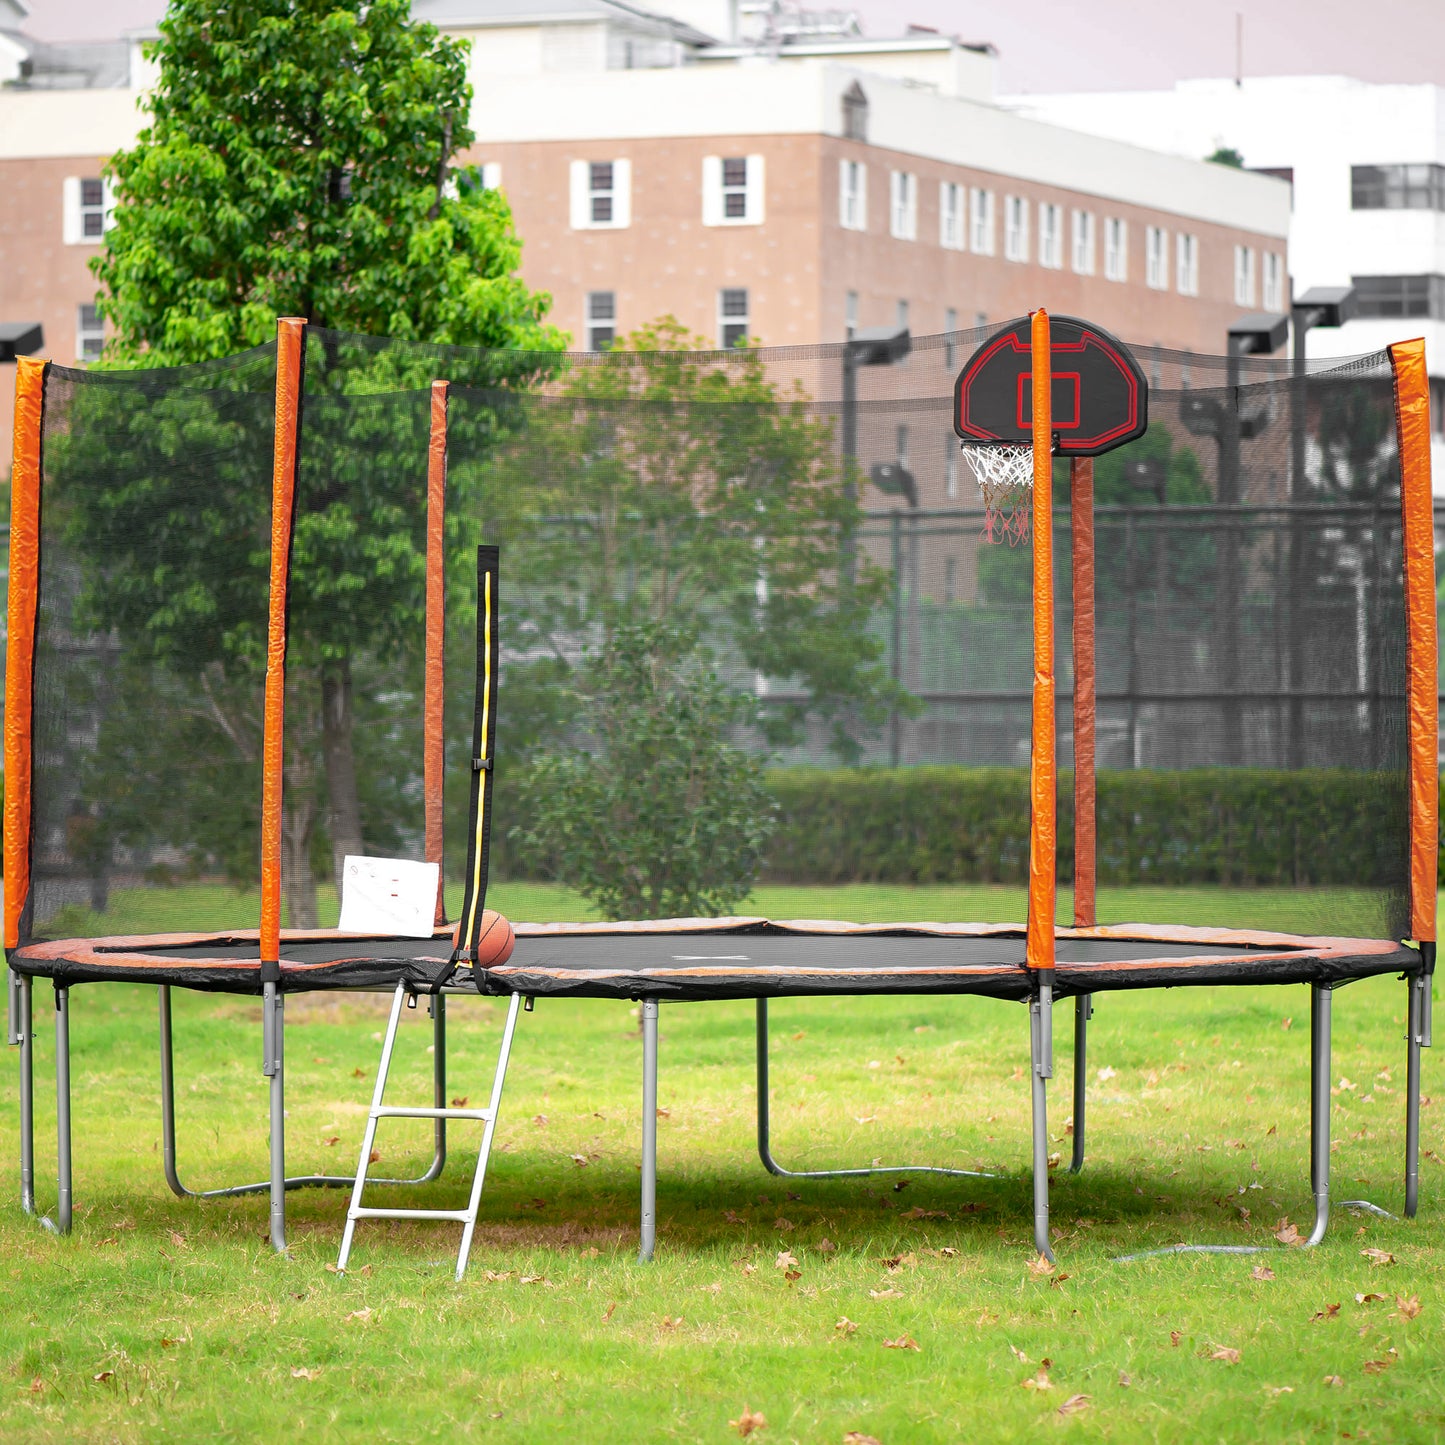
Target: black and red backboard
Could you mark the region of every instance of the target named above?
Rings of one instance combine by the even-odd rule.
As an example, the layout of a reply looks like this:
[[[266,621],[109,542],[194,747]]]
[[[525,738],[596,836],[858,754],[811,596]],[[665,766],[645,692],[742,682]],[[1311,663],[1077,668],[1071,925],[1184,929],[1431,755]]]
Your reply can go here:
[[[1052,427],[1059,456],[1096,456],[1141,436],[1147,427],[1147,381],[1130,351],[1104,329],[1070,316],[1050,317],[1052,380]],[[1033,408],[1031,318],[1023,317],[1007,324],[981,345],[960,372],[955,384],[954,430],[965,443],[1029,443],[1032,439]]]

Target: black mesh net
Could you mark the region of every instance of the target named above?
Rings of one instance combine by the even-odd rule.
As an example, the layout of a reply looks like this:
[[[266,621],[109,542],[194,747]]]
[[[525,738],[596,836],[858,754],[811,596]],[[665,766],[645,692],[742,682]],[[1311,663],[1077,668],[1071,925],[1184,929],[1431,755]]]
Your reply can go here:
[[[843,347],[566,355],[474,351],[308,331],[289,616],[284,867],[289,923],[336,923],[334,885],[343,852],[423,857],[422,694],[430,383],[447,380],[447,874],[462,872],[475,668],[476,543],[501,544],[503,657],[494,839],[499,872],[584,888],[615,914],[746,906],[748,881],[1014,882],[1026,878],[1031,665],[1030,549],[986,544],[982,503],[951,428],[952,379],[984,332],[916,339],[906,359],[868,366]],[[1100,919],[1116,886],[1287,889],[1273,915],[1296,931],[1398,935],[1406,850],[1402,546],[1391,371],[1384,356],[1313,368],[1301,379],[1271,358],[1208,358],[1136,348],[1151,385],[1149,433],[1096,463]],[[210,366],[127,375],[50,369],[45,394],[43,554],[35,713],[34,935],[254,923],[273,430],[274,347]],[[1068,466],[1055,465],[1062,883],[1073,866]]]

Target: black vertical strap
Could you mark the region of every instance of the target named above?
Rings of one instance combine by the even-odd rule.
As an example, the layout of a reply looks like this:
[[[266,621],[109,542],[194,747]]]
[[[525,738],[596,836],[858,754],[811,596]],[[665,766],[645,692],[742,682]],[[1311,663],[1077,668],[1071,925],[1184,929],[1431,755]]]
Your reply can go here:
[[[487,886],[492,815],[493,769],[497,711],[499,657],[498,574],[499,551],[496,546],[478,546],[476,685],[465,893],[454,961],[475,962]]]

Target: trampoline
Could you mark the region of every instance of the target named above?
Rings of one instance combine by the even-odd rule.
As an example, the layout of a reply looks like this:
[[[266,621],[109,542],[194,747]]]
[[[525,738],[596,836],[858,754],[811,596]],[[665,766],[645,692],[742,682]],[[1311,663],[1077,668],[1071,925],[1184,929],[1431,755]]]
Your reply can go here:
[[[166,1177],[178,1193],[170,990],[260,996],[270,1104],[270,1178],[205,1194],[269,1192],[273,1245],[285,1249],[285,1191],[310,1184],[352,1188],[341,1265],[359,1220],[382,1215],[461,1221],[464,1268],[520,1003],[544,996],[637,1000],[643,1030],[641,1258],[655,1251],[659,1004],[755,999],[760,1159],[773,1174],[805,1179],[896,1172],[870,1168],[787,1170],[771,1154],[768,1102],[768,1000],[827,996],[976,995],[1026,1004],[1029,1021],[1034,1245],[1050,1258],[1047,1112],[1055,1001],[1074,999],[1073,1170],[1084,1165],[1087,1028],[1096,996],[1123,989],[1304,984],[1311,988],[1311,1179],[1317,1244],[1329,1223],[1332,993],[1353,980],[1397,973],[1408,987],[1404,1214],[1418,1205],[1420,1050],[1430,1044],[1438,826],[1437,652],[1427,393],[1421,344],[1273,387],[1243,385],[1238,355],[1220,360],[1226,385],[1206,395],[1188,384],[1206,360],[1154,357],[1185,376],[1162,423],[1134,357],[1097,328],[1038,312],[979,342],[949,404],[966,446],[1026,449],[995,472],[988,529],[1031,544],[1029,597],[990,634],[993,650],[1027,658],[1026,924],[879,924],[746,918],[500,925],[485,911],[501,654],[494,547],[479,552],[469,737],[447,751],[443,493],[448,463],[509,447],[529,467],[565,426],[589,423],[575,398],[556,414],[440,382],[399,394],[306,396],[340,355],[382,356],[389,384],[423,366],[486,372],[501,362],[322,333],[303,377],[306,325],[287,319],[261,371],[275,386],[262,405],[243,372],[128,383],[22,361],[18,389],[6,698],[6,929],[12,1040],[21,1046],[22,1198],[34,1210],[32,982],[55,987],[59,1126],[59,1229],[70,1229],[69,995],[79,984],[138,982],[158,985]],[[251,538],[269,566],[264,586],[237,599],[209,657],[180,659],[239,687],[262,720],[255,757],[262,916],[257,930],[57,938],[76,887],[127,855],[166,861],[183,840],[208,859],[224,846],[188,817],[146,836],[133,821],[138,782],[108,761],[106,727],[119,729],[141,781],[163,788],[176,759],[145,756],[141,725],[117,706],[86,732],[71,717],[109,687],[130,703],[101,642],[78,646],[74,532],[52,535],[44,568],[40,488],[62,482],[88,415],[127,428],[147,404],[187,404],[196,391],[233,424],[246,467],[263,418],[272,441]],[[1299,870],[1307,867],[1319,794],[1342,777],[1363,780],[1329,880],[1366,896],[1366,936],[1098,923],[1096,895],[1135,823],[1115,811],[1102,844],[1095,776],[1108,655],[1095,656],[1096,606],[1126,609],[1132,670],[1140,586],[1133,563],[1101,590],[1095,573],[1093,459],[1158,425],[1218,442],[1204,540],[1154,552],[1156,600],[1177,583],[1189,608],[1215,607],[1215,633],[1180,632],[1176,672],[1153,692],[1129,676],[1126,768],[1139,768],[1141,709],[1169,737],[1181,800],[1194,769],[1269,768],[1285,777]],[[443,864],[444,778],[467,776],[462,923],[442,921],[430,939],[280,927],[288,800],[300,791],[282,759],[289,728],[287,654],[314,658],[352,601],[331,596],[307,517],[335,496],[330,472],[308,497],[297,458],[304,415],[308,447],[337,477],[395,463],[401,443],[373,446],[368,438],[401,436],[428,483],[414,500],[425,642],[378,675],[371,701],[417,698],[422,766],[414,769],[393,711],[376,755],[424,815],[414,853]],[[287,1176],[284,1139],[284,1000],[288,992],[391,989],[394,1003],[356,1176]],[[1333,501],[1316,515],[1284,508],[1251,540],[1238,516],[1248,486],[1278,476],[1279,455],[1246,449],[1279,392],[1302,436],[1352,407],[1374,430],[1351,465],[1372,470],[1373,501]],[[422,1182],[442,1171],[449,1118],[481,1119],[487,1125],[468,1211],[369,1210],[361,1202],[377,1121],[392,1115],[433,1119],[437,1147]],[[511,999],[488,1108],[447,1107],[445,1012],[448,999],[478,993]],[[392,1109],[381,1102],[401,1008],[423,996],[434,1017],[434,1102]],[[1142,847],[1161,882],[1180,861],[1227,878],[1231,848],[1255,847],[1270,823],[1263,804],[1211,852],[1168,823]],[[1379,564],[1374,595],[1351,590],[1352,637],[1290,595],[1312,572],[1369,555]],[[1054,627],[1065,600],[1073,636],[1070,832],[1062,832]],[[1087,392],[1056,430],[1049,413],[1055,347],[1088,355],[1080,365],[1129,415],[1102,416]],[[1055,458],[1068,476],[1069,598],[1054,596]],[[177,659],[145,654],[148,720],[176,705]],[[519,599],[512,667],[537,650],[543,604]],[[166,532],[149,516],[116,550],[145,563]],[[1074,885],[1074,927],[1054,925],[1060,864],[1067,858]],[[1262,627],[1226,600],[1252,586],[1275,606]],[[874,403],[882,417],[928,414],[935,402],[906,394]],[[677,415],[643,403],[634,416],[655,443]],[[1029,395],[1039,404],[990,430],[989,405]],[[611,391],[602,405],[611,448],[632,415]],[[265,677],[225,651],[249,627],[250,660],[264,641]],[[1220,631],[1228,644],[1207,658],[1213,691],[1199,690],[1200,658]],[[109,809],[120,819],[103,851],[92,840]],[[578,360],[578,366],[646,365],[624,355]],[[1001,357],[1013,368],[1000,384],[979,361]],[[145,481],[163,463],[147,456],[135,475]],[[1317,682],[1344,669],[1339,696]],[[766,363],[798,372],[791,350]],[[408,655],[425,680],[409,693]]]

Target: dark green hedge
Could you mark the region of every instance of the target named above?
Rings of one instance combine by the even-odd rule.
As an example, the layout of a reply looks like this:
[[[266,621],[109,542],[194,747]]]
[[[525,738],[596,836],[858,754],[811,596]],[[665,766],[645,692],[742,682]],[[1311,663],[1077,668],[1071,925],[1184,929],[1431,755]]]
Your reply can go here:
[[[1100,883],[1399,886],[1404,880],[1404,775],[1328,770],[1197,769],[1103,773],[1097,780]],[[1028,876],[1028,774],[1026,769],[939,767],[892,769],[776,769],[767,778],[780,807],[779,826],[769,848],[765,876],[774,882],[1024,882]],[[1059,879],[1073,880],[1072,776],[1064,772],[1059,785]]]

